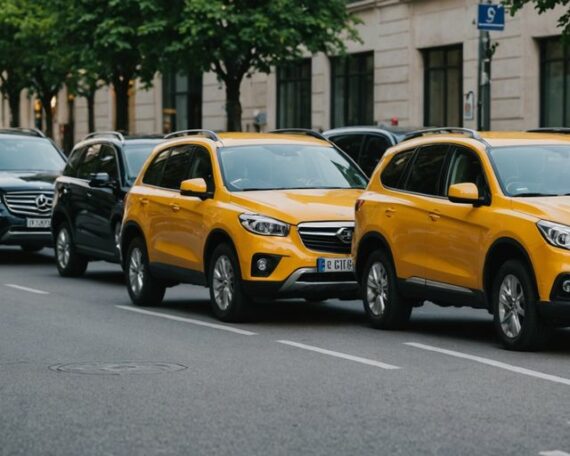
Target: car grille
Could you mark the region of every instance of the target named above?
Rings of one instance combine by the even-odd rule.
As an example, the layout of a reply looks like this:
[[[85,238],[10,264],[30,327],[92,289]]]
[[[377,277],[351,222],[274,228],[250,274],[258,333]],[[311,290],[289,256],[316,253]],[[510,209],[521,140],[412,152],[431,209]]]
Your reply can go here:
[[[349,254],[351,251],[352,235],[354,230],[354,222],[315,222],[299,224],[298,229],[299,234],[303,243],[308,249],[315,251],[342,254]]]
[[[297,281],[305,283],[315,283],[338,282],[355,282],[356,280],[354,273],[350,272],[337,272],[327,273],[309,272],[301,275]]]
[[[9,211],[16,215],[21,215],[43,217],[50,217],[53,204],[53,191],[23,191],[21,192],[11,192],[4,194],[4,201]]]

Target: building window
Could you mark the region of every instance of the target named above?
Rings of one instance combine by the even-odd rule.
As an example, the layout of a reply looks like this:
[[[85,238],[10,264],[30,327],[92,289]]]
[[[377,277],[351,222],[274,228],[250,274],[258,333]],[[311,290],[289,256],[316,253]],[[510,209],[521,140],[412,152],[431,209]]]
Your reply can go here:
[[[372,52],[368,52],[339,57],[331,58],[332,94],[332,114],[331,123],[333,128],[354,125],[373,125],[374,91],[374,56]]]
[[[566,127],[570,126],[570,48],[563,45],[560,37],[542,41],[541,46],[541,126],[546,127]]]
[[[277,70],[277,124],[278,128],[311,128],[311,60],[307,59],[298,63],[289,65],[282,67]]]
[[[163,74],[163,129],[164,133],[181,130],[201,128],[202,124],[202,74],[168,73]]]
[[[462,45],[427,49],[423,51],[425,68],[424,79],[425,83],[424,102],[424,125],[429,126],[456,126],[461,127],[463,123],[463,102],[462,97],[463,91],[462,82],[463,78],[462,71],[463,62]]]

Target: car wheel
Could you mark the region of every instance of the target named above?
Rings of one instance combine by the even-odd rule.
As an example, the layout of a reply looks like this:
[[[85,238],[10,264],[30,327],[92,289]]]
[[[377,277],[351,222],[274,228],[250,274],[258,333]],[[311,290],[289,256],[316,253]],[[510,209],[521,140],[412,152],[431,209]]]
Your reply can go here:
[[[365,311],[372,326],[381,329],[400,329],[408,323],[412,309],[412,303],[408,300],[402,297],[397,287],[397,283],[396,276],[392,262],[388,256],[382,250],[376,250],[369,258],[365,268],[362,283],[362,293]]]
[[[520,261],[509,260],[499,270],[495,278],[492,297],[493,301],[494,324],[496,331],[504,346],[509,350],[530,351],[540,348],[545,341],[548,332],[546,327],[540,320],[537,309],[538,299],[531,277],[527,269]]]
[[[230,322],[242,321],[246,318],[250,299],[246,293],[244,292],[238,260],[233,248],[226,244],[221,244],[214,250],[210,264],[209,273],[210,296],[212,308],[215,315],[219,320]]]
[[[20,246],[23,251],[27,253],[35,253],[41,251],[44,247],[45,246],[29,244],[25,244]]]
[[[147,250],[144,240],[140,238],[136,238],[130,243],[125,260],[125,271],[127,287],[130,297],[134,305],[139,306],[153,306],[160,305],[164,297],[166,287],[163,282],[153,277],[150,271]]]
[[[82,255],[77,253],[71,236],[71,232],[67,224],[65,223],[59,226],[56,232],[55,241],[55,251],[56,263],[59,274],[64,277],[78,277],[83,275],[88,265],[88,259]]]

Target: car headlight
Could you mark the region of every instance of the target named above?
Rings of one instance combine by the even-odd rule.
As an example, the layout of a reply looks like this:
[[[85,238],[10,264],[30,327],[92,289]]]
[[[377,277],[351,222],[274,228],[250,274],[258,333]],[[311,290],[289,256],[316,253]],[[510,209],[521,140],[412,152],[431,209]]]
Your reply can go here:
[[[537,223],[539,229],[547,241],[554,246],[570,250],[570,226],[568,226],[551,222],[542,220]]]
[[[277,236],[284,237],[289,235],[290,225],[275,219],[265,216],[257,214],[245,213],[239,216],[240,221],[244,228],[253,233],[266,236]]]

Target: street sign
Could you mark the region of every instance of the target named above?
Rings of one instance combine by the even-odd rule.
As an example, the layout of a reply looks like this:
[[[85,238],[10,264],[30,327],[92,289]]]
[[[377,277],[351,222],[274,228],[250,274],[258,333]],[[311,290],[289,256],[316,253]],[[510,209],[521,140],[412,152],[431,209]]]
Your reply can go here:
[[[478,4],[478,16],[477,25],[479,30],[488,31],[503,31],[505,26],[505,9],[503,5],[485,4]]]

